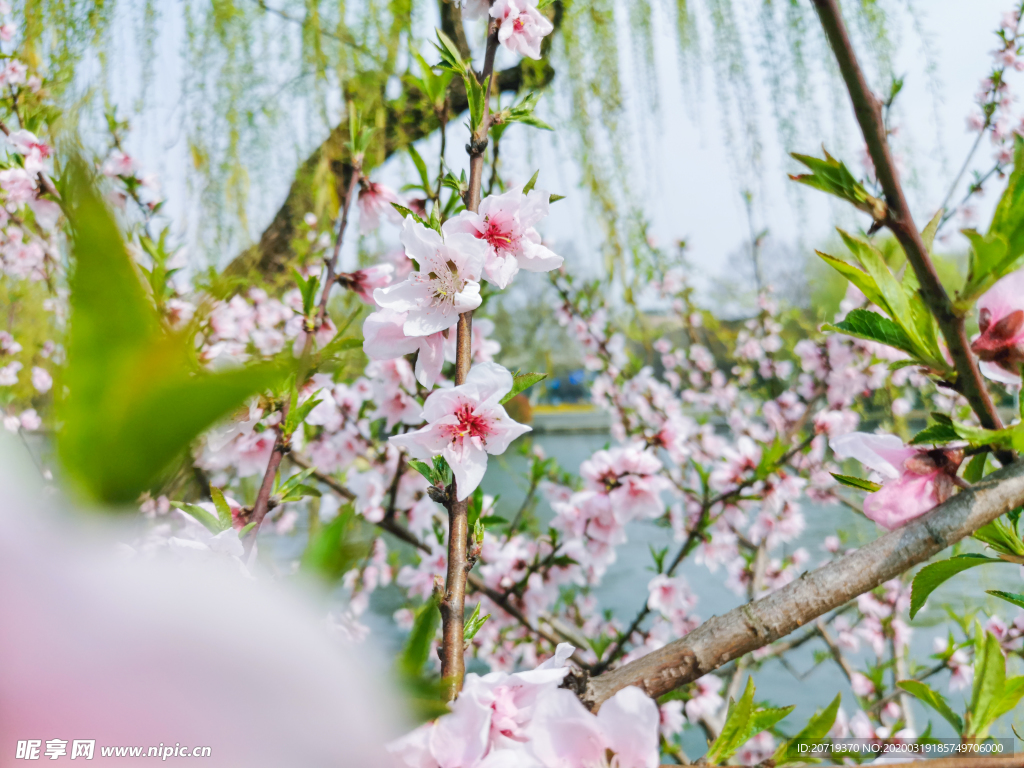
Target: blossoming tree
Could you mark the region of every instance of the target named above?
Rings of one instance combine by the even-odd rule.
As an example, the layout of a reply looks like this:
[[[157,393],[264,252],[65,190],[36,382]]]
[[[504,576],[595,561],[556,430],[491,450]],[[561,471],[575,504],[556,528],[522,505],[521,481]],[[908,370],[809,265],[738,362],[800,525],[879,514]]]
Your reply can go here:
[[[866,233],[840,233],[851,258],[820,254],[849,283],[839,315],[819,330],[762,289],[756,314],[732,329],[695,304],[683,253],[652,260],[650,286],[668,312],[664,324],[634,326],[606,282],[583,284],[537,230],[559,199],[536,184],[505,185],[489,143],[514,122],[545,131],[532,93],[502,107],[493,86],[498,49],[536,60],[552,27],[548,4],[530,0],[465,0],[460,15],[485,21],[486,37],[480,63],[440,30],[430,63],[418,55],[418,82],[444,101],[449,88],[465,90],[468,176],[409,151],[419,177],[402,195],[371,176],[374,133],[348,104],[350,175],[330,221],[309,213],[295,242],[300,267],[282,290],[211,276],[186,280],[159,219],[160,194],[121,147],[122,124],[110,116],[111,147],[99,163],[85,162],[71,142],[54,152],[45,79],[11,56],[0,73],[16,128],[0,123],[9,151],[3,171],[3,270],[7,296],[38,300],[47,320],[0,333],[5,429],[24,438],[46,427],[54,433],[62,485],[95,503],[140,505],[150,524],[131,548],[137,558],[165,554],[227,558],[258,578],[287,577],[293,565],[340,586],[332,626],[349,642],[365,641],[371,596],[389,585],[402,597],[395,630],[409,633],[396,670],[427,721],[390,745],[397,764],[429,768],[525,766],[651,768],[666,760],[689,763],[680,735],[699,728],[709,764],[797,762],[799,743],[849,735],[891,743],[927,743],[931,731],[915,720],[916,698],[967,743],[981,744],[1024,696],[1024,677],[1011,675],[1024,638],[1024,613],[1010,621],[959,616],[928,667],[911,657],[909,623],[939,585],[970,567],[1024,563],[1019,517],[1024,498],[1020,394],[1023,351],[1024,139],[1006,128],[1006,75],[1020,64],[1020,6],[1002,19],[995,69],[985,83],[971,125],[997,145],[994,169],[969,185],[968,199],[995,173],[1009,176],[988,231],[963,230],[971,246],[968,274],[953,287],[940,278],[934,258],[936,236],[954,213],[947,200],[924,228],[911,215],[889,144],[888,106],[869,89],[835,0],[813,0],[848,91],[871,160],[868,177],[858,180],[838,158],[795,155],[810,171],[793,179],[842,199],[866,215]],[[482,490],[488,464],[531,430],[513,408],[546,374],[504,369],[491,320],[474,315],[525,271],[548,276],[558,320],[582,350],[595,404],[609,413],[614,444],[595,452],[572,473],[523,440],[528,490],[522,507],[510,511]],[[834,700],[803,724],[754,697],[757,671],[808,643],[820,644],[848,681],[854,701]],[[630,616],[604,611],[595,594],[629,537],[646,525],[665,546],[651,548],[652,577]],[[858,548],[830,534],[817,564],[805,547],[787,548],[803,531],[805,504],[845,504],[887,532]],[[341,257],[354,212],[364,233],[397,226],[402,250],[347,273]],[[716,575],[744,602],[712,618],[680,570],[689,561]],[[929,680],[947,670],[949,690],[974,686],[962,715]],[[990,553],[961,553],[912,569],[971,536]],[[275,557],[279,540],[306,537],[301,558]],[[884,254],[879,231],[891,232],[906,268]],[[910,410],[932,413],[930,422],[911,434]],[[995,597],[1024,609],[1024,594],[996,590]],[[491,159],[491,192],[483,193],[486,160]]]

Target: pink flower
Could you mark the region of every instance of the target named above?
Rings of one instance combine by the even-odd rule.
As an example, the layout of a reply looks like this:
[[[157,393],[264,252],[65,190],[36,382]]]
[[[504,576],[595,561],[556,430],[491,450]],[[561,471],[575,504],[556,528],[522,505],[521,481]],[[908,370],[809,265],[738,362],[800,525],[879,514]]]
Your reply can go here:
[[[569,670],[563,666],[575,649],[570,644],[559,644],[554,656],[531,671],[514,673],[494,672],[482,677],[472,673],[468,674],[461,694],[452,705],[452,712],[419,728],[388,745],[387,749],[398,756],[405,765],[421,768],[473,768],[477,766],[516,765],[528,766],[534,764],[522,747],[529,739],[527,731],[540,712],[540,702],[559,691],[558,687]],[[496,756],[503,752],[510,752],[510,762],[501,762]],[[562,690],[574,699],[573,694]]]
[[[43,393],[49,391],[53,383],[52,377],[46,369],[39,367],[33,367],[31,375],[31,379],[33,386],[38,392]]]
[[[701,719],[715,715],[725,702],[719,693],[724,684],[720,677],[708,674],[694,682],[697,691],[685,704],[686,717],[691,724],[698,724]]]
[[[0,85],[20,85],[26,83],[27,68],[25,64],[15,59],[10,59],[0,74]]]
[[[401,240],[409,256],[417,261],[420,270],[412,273],[406,281],[374,290],[374,298],[381,307],[408,314],[403,325],[404,334],[411,336],[427,336],[450,328],[457,323],[459,314],[476,308],[481,304],[479,279],[487,254],[486,245],[472,236],[446,231],[444,237],[410,218],[403,225]]]
[[[981,297],[978,303],[980,335],[973,340],[971,347],[982,361],[982,372],[991,379],[1011,383],[1020,382],[1020,366],[1024,361],[1024,270],[1019,270],[1001,279]]]
[[[875,686],[866,676],[858,672],[854,672],[851,676],[851,686],[856,696],[864,698],[875,694]]]
[[[553,25],[537,8],[538,0],[495,0],[490,9],[490,16],[500,21],[498,39],[507,49],[533,59],[541,59],[541,39],[553,31]]]
[[[854,458],[883,476],[883,487],[878,491],[867,495],[864,504],[864,512],[866,516],[888,530],[893,530],[926,513],[952,495],[953,485],[951,473],[955,473],[963,457],[962,450],[921,450],[904,446],[900,439],[892,435],[877,435],[857,432],[834,438],[829,443],[838,458]]]
[[[12,22],[6,22],[0,25],[0,40],[7,42],[11,41],[16,33],[17,28]]]
[[[525,196],[519,187],[500,195],[489,196],[481,202],[478,213],[465,210],[449,222],[450,231],[467,233],[486,242],[490,249],[483,273],[488,281],[503,289],[509,285],[520,268],[535,272],[542,272],[558,269],[564,260],[541,243],[541,237],[533,225],[548,215],[549,193],[539,190],[533,190]]]
[[[659,761],[659,736],[660,717],[656,703],[638,688],[631,686],[621,690],[603,704],[596,715],[587,710],[573,693],[561,688],[543,697],[538,703],[529,732],[532,753],[544,768],[592,768],[610,764],[620,768],[657,768]]]
[[[516,437],[530,431],[530,427],[511,421],[499,400],[513,388],[512,374],[494,362],[476,364],[470,371],[464,384],[432,393],[424,403],[422,416],[428,423],[422,429],[390,437],[390,442],[406,450],[413,458],[429,461],[436,455],[442,455],[451,467],[457,482],[457,498],[462,501],[479,486],[487,467],[487,454],[500,455]]]
[[[101,167],[101,172],[108,177],[125,177],[133,175],[135,164],[133,159],[122,151],[114,149]]]
[[[381,184],[364,180],[359,193],[358,202],[360,213],[360,231],[365,235],[379,228],[381,216],[397,224],[401,222],[401,216],[391,203],[402,203],[393,189]]]
[[[624,521],[636,517],[657,517],[665,511],[660,496],[661,492],[668,489],[672,483],[658,473],[662,470],[662,463],[652,451],[638,443],[607,450],[598,451],[580,465],[580,474],[588,488],[607,493],[616,511]]]
[[[337,278],[339,284],[343,287],[356,293],[359,298],[365,303],[374,306],[373,291],[391,284],[395,267],[391,264],[379,264],[350,273],[341,273]]]
[[[408,313],[383,309],[369,315],[364,322],[363,331],[364,338],[363,351],[372,360],[387,360],[413,353],[417,354],[415,372],[416,379],[426,388],[432,388],[440,375],[444,360],[445,337],[443,331],[426,336],[406,336],[403,329]]]
[[[32,174],[44,170],[43,160],[50,155],[51,149],[45,142],[41,142],[34,134],[26,130],[17,130],[7,136],[7,141],[16,152],[23,156],[25,169]]]
[[[7,195],[9,202],[18,205],[34,199],[36,191],[34,177],[22,168],[12,168],[0,171],[0,186]]]

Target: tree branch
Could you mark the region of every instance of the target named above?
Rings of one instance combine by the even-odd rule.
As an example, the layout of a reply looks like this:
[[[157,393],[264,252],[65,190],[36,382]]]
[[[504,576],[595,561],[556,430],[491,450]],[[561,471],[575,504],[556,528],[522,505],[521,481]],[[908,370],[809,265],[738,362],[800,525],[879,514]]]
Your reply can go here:
[[[635,684],[654,698],[694,680],[744,654],[763,647],[922,562],[1024,502],[1024,466],[1017,464],[998,470],[920,518],[810,573],[765,597],[708,620],[690,634],[622,667],[591,679],[581,699],[594,710],[620,689]]]
[[[956,388],[968,400],[983,426],[988,429],[1000,429],[1002,424],[969,347],[963,317],[956,314],[911,215],[892,157],[882,114],[882,104],[870,90],[848,35],[836,0],[812,0],[823,28],[835,55],[880,184],[884,192],[888,210],[884,224],[891,230],[903,249],[919,281],[922,296],[938,322],[953,360],[957,374]],[[1013,460],[1013,453],[1003,452],[999,460],[1005,465]]]

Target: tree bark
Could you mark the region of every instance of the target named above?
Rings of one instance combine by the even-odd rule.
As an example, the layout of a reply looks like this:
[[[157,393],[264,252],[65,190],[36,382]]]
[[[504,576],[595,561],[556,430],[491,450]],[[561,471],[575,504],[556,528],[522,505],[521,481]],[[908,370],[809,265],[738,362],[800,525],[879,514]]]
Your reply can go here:
[[[776,592],[707,621],[686,636],[620,668],[591,679],[581,699],[595,712],[603,702],[625,687],[635,685],[655,698],[702,676],[736,658],[767,645],[926,560],[1024,502],[1024,466],[1019,462],[989,475],[924,516],[802,577]]]

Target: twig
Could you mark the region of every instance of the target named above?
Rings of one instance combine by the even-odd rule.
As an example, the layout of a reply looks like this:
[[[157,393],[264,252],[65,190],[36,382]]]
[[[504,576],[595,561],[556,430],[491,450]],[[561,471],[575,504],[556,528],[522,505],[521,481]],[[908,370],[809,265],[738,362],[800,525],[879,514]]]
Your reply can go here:
[[[922,296],[937,321],[945,339],[957,373],[956,389],[968,400],[983,426],[988,429],[1001,429],[1002,423],[980,374],[976,361],[970,351],[963,318],[955,312],[911,215],[892,157],[882,116],[882,104],[870,90],[855,54],[836,0],[812,0],[836,58],[876,172],[876,176],[885,194],[887,211],[884,223],[892,232],[902,247],[918,279]],[[1005,465],[1013,461],[1012,451],[1000,453],[1000,461]]]
[[[350,209],[356,186],[361,176],[361,158],[355,156],[348,190],[342,203],[337,234],[331,258],[327,262],[327,274],[313,327],[306,329],[306,338],[300,360],[307,361],[316,333],[323,324],[326,317],[328,301],[333,285]],[[281,420],[275,429],[276,437],[271,456],[253,508],[250,522],[255,523],[246,538],[246,551],[252,550],[262,522],[271,506],[271,495],[279,466],[284,454],[290,451],[290,436],[285,434],[284,427],[290,407],[290,400],[285,398],[281,408]],[[305,371],[296,380],[305,380]]]
[[[582,700],[594,710],[621,688],[636,684],[654,698],[694,680],[736,658],[771,643],[913,567],[1024,502],[1024,466],[1017,464],[998,470],[925,515],[863,547],[825,565],[765,597],[707,621],[691,633],[629,664],[591,679]]]

